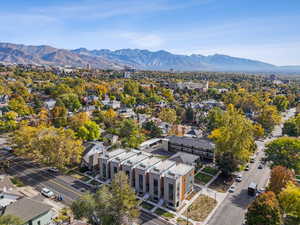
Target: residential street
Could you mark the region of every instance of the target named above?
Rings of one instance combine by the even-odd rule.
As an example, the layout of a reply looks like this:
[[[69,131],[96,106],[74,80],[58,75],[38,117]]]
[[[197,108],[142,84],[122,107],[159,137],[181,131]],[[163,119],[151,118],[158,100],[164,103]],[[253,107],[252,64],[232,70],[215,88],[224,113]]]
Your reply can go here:
[[[243,224],[244,218],[245,213],[248,205],[254,200],[254,197],[248,196],[247,191],[248,187],[251,182],[255,182],[259,188],[265,187],[268,181],[270,174],[270,170],[268,166],[266,166],[262,169],[258,169],[259,161],[264,155],[263,149],[268,142],[281,135],[281,126],[276,126],[271,138],[268,138],[263,141],[257,141],[259,152],[256,158],[255,163],[251,163],[249,171],[243,171],[243,180],[239,183],[235,182],[236,188],[235,193],[229,193],[228,195],[217,210],[208,223],[208,225],[239,225]],[[294,115],[295,110],[293,109],[288,112],[284,118],[285,120]]]

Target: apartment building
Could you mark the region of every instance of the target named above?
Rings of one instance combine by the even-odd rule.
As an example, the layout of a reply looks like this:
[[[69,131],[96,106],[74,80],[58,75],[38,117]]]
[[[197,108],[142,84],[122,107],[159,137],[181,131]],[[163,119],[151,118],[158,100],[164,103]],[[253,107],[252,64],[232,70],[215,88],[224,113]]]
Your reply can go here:
[[[193,190],[194,174],[194,166],[170,160],[164,160],[149,153],[133,149],[131,150],[117,149],[110,152],[104,152],[99,158],[99,166],[100,178],[103,180],[107,180],[112,179],[115,174],[119,171],[123,171],[127,174],[131,186],[134,187],[137,193],[142,196],[147,196],[151,199],[158,202],[166,203],[166,205],[174,209],[180,207],[187,195]]]
[[[164,185],[163,187],[164,181],[164,174],[172,167],[176,165],[176,162],[169,160],[166,160],[162,161],[153,166],[153,167],[149,172],[149,193],[151,197],[154,201],[159,201],[159,199],[163,198],[164,194]]]
[[[151,154],[149,153],[143,152],[139,152],[137,155],[126,160],[122,163],[122,171],[124,171],[128,177],[130,185],[133,187],[135,187],[135,172],[134,168],[136,167],[145,160],[151,156]]]
[[[175,152],[185,152],[199,156],[201,160],[205,160],[212,161],[214,160],[214,154],[215,144],[210,140],[206,138],[199,138],[187,137],[172,136],[168,137],[168,151]]]
[[[149,170],[153,167],[158,163],[162,161],[163,160],[159,158],[154,156],[151,156],[135,167],[135,188],[136,192],[140,195],[143,195],[149,192]]]
[[[173,167],[172,167],[165,173],[164,178],[164,198],[165,204],[174,209],[175,209],[181,206],[183,202],[187,197],[189,193],[193,190],[194,176],[194,167],[190,165],[180,163]]]

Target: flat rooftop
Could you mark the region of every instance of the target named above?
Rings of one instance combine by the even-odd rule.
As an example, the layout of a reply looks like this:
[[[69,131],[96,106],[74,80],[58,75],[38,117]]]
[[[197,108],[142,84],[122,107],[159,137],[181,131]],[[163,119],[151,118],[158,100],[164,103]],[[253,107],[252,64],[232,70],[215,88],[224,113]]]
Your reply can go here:
[[[108,151],[104,152],[101,156],[100,154],[100,158],[104,158],[109,159],[121,154],[127,151],[124,149],[117,149],[109,152]]]
[[[169,136],[168,139],[170,144],[182,145],[185,146],[197,148],[202,149],[214,150],[215,148],[215,144],[210,140],[206,138],[201,138],[185,137],[173,136]]]
[[[194,167],[186,164],[180,163],[175,166],[170,168],[165,174],[166,177],[175,178],[186,175],[187,173],[191,171]]]
[[[118,155],[110,161],[113,162],[120,163],[138,154],[139,151],[133,150],[129,150],[131,151],[125,151],[125,152]]]
[[[150,169],[153,166],[159,162],[163,160],[157,157],[151,157],[146,159],[136,167],[137,169],[146,170]]]
[[[136,155],[124,161],[122,164],[126,166],[134,166],[139,163],[148,158],[152,155],[150,154],[145,152],[141,152]]]
[[[165,160],[163,161],[162,161],[154,165],[153,168],[151,168],[150,172],[156,174],[161,174],[165,172],[167,170],[173,166],[177,165],[176,164],[176,162],[169,160]]]

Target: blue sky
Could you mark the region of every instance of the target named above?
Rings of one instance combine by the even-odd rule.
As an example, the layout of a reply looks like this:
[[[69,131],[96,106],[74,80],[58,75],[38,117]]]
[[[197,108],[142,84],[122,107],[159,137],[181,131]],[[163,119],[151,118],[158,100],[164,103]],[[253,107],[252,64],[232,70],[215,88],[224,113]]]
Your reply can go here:
[[[70,49],[84,47],[91,49],[102,49],[139,48],[143,49],[156,50],[164,49],[174,53],[183,54],[201,54],[205,55],[218,53],[261,60],[278,65],[300,65],[300,0],[166,0],[25,0],[1,1],[0,14],[0,42],[7,42],[38,45],[45,44],[60,48]]]

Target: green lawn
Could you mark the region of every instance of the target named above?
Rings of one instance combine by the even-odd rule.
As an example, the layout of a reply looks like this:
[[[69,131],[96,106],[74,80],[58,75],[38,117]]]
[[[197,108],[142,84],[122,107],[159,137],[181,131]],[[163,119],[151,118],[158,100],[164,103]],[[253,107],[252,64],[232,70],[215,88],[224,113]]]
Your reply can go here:
[[[151,204],[146,202],[142,202],[141,205],[141,207],[147,210],[150,210],[154,208],[154,205]]]
[[[186,219],[180,218],[177,219],[177,224],[180,225],[188,225],[186,224],[190,225],[194,225],[190,222],[187,223]]]
[[[213,177],[206,174],[204,174],[200,172],[196,174],[195,177],[195,182],[198,183],[203,184],[207,184],[212,178]]]
[[[157,208],[155,211],[156,214],[167,219],[171,219],[175,217],[175,215],[160,208]]]
[[[214,176],[218,173],[218,169],[216,168],[207,166],[207,168],[206,166],[203,170],[203,172],[205,172]]]

